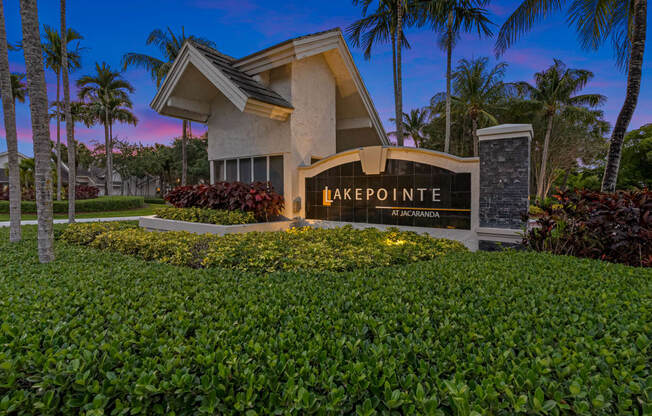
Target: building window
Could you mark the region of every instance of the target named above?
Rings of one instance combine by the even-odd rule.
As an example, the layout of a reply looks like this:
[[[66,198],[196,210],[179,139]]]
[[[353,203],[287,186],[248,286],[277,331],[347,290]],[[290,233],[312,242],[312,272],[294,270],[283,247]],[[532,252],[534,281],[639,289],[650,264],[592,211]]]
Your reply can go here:
[[[238,180],[241,182],[248,183],[252,182],[252,163],[250,158],[239,159],[239,175]]]
[[[236,159],[226,160],[226,173],[225,180],[229,182],[234,182],[238,180],[238,170],[237,166],[238,164],[238,160]]]
[[[264,156],[212,161],[214,164],[214,169],[215,181],[222,181],[233,182],[238,181],[248,183],[256,181],[265,182],[269,181],[277,193],[283,194],[284,190],[284,167],[282,154],[273,156]]]

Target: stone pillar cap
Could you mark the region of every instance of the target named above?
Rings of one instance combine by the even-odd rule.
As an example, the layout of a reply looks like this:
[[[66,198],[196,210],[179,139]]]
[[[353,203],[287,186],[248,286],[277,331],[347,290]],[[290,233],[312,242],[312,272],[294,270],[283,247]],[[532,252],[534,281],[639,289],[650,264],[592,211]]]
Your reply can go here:
[[[492,140],[519,137],[527,137],[532,140],[533,136],[533,129],[531,124],[502,124],[500,125],[494,126],[477,130],[477,134],[480,141],[485,140]]]

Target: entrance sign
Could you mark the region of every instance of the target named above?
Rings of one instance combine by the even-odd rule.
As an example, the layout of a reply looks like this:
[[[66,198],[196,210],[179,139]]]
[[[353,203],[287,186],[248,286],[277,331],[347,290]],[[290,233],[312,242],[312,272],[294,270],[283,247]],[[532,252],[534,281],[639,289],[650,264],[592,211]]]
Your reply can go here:
[[[477,174],[478,158],[461,158],[421,149],[371,147],[359,149],[335,155],[305,168],[305,218],[311,220],[324,220],[329,221],[471,230],[473,225],[473,172]]]

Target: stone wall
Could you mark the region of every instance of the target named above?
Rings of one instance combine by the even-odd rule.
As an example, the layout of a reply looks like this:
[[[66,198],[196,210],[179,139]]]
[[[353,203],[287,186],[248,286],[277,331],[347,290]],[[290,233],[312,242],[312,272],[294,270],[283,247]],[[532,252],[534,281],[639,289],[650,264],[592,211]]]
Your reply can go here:
[[[480,210],[479,215],[480,227],[486,227],[508,229],[521,229],[525,224],[521,216],[528,211],[529,201],[530,145],[529,137],[517,137],[515,138],[502,138],[481,140],[479,144],[480,166]]]

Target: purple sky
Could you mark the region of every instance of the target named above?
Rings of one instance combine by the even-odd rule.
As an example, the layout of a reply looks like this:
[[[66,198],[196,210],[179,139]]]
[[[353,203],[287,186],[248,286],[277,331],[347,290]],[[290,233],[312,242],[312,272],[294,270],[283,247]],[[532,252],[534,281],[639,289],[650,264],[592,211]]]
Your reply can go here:
[[[221,51],[235,57],[240,57],[289,38],[335,27],[344,28],[360,17],[360,11],[348,0],[319,1],[194,0],[145,0],[131,1],[113,0],[108,7],[105,2],[68,0],[68,25],[83,34],[83,67],[71,75],[73,81],[81,75],[92,73],[95,62],[105,61],[117,69],[124,52],[159,53],[145,45],[146,36],[153,29],[171,27],[176,33],[184,25],[187,34],[192,34],[213,40]],[[607,120],[613,124],[624,98],[626,75],[617,69],[609,46],[597,52],[586,52],[579,48],[575,33],[566,23],[562,13],[528,34],[500,59],[509,64],[506,81],[531,80],[534,73],[551,65],[553,58],[559,58],[571,67],[590,69],[596,76],[584,91],[605,94],[609,98],[604,108]],[[411,30],[406,33],[413,49],[404,52],[403,70],[404,111],[426,105],[434,94],[444,90],[445,54],[438,48],[435,34],[425,29]],[[153,143],[166,143],[179,134],[181,121],[157,115],[148,105],[155,93],[155,85],[144,70],[130,69],[123,75],[137,88],[133,98],[135,111],[140,121],[137,127],[115,125],[114,134],[134,142]],[[365,61],[359,49],[351,51],[387,130],[393,130],[389,119],[394,114],[391,69],[391,53],[388,47],[380,45],[369,61]],[[652,121],[652,47],[647,47],[640,97],[630,130]],[[494,63],[493,40],[480,40],[470,35],[464,35],[454,52],[454,59],[490,56]],[[31,156],[32,148],[28,103],[17,105],[17,119],[20,151]],[[4,2],[9,41],[13,43],[21,39],[21,32],[18,2]],[[39,5],[40,23],[59,27],[59,2],[40,0]],[[497,30],[519,1],[493,1],[489,8]],[[100,125],[89,129],[78,125],[76,137],[82,141],[103,140],[103,130]],[[21,52],[11,52],[11,71],[24,72],[24,60]],[[56,88],[54,75],[47,70],[48,94],[54,100]],[[0,129],[0,151],[6,150],[3,125]],[[204,132],[203,126],[193,122],[193,132]],[[56,138],[55,125],[53,121],[50,136]]]

